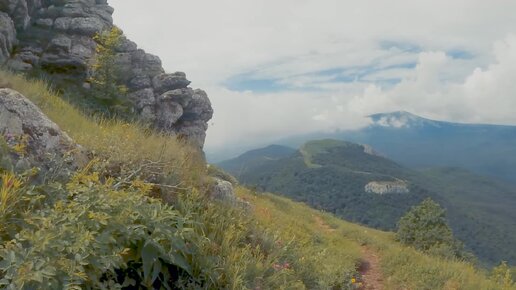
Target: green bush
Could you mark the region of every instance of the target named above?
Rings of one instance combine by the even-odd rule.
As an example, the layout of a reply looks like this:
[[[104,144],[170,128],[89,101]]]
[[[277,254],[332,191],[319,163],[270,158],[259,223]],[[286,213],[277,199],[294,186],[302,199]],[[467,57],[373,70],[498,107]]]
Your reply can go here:
[[[38,191],[44,190],[46,198],[40,200],[40,204],[29,206],[10,202],[17,205],[16,216],[11,216],[4,232],[10,235],[0,247],[0,285],[8,289],[115,289],[130,285],[149,288],[171,287],[180,275],[189,275],[191,268],[187,261],[195,238],[189,218],[181,215],[178,211],[160,201],[144,196],[150,188],[145,183],[136,181],[124,190],[114,190],[111,181],[101,182],[98,173],[79,172],[66,187],[56,183],[51,187],[39,187]],[[24,188],[25,197],[32,196],[35,188]],[[17,200],[28,200],[18,196]]]
[[[113,112],[126,114],[129,107],[126,96],[127,88],[121,82],[121,78],[122,72],[120,67],[117,62],[117,57],[116,48],[120,43],[123,33],[119,28],[114,27],[110,30],[98,34],[93,38],[97,43],[96,54],[93,62],[90,68],[92,76],[89,80],[92,86],[93,95],[97,100],[101,104],[108,107]]]
[[[414,207],[403,216],[398,223],[398,230],[396,234],[396,239],[403,244],[411,246],[418,250],[432,254],[451,258],[455,257],[460,258],[466,258],[466,253],[464,252],[462,243],[454,238],[452,231],[447,223],[445,210],[438,204],[429,198],[418,205]]]

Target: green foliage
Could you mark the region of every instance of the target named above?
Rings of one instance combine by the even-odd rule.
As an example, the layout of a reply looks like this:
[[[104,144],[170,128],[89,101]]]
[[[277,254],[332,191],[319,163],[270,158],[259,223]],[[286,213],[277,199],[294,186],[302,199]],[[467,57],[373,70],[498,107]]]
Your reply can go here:
[[[98,173],[80,172],[64,187],[56,183],[36,208],[18,207],[15,219],[8,223],[5,232],[11,234],[0,247],[0,284],[9,289],[80,289],[84,288],[107,289],[120,288],[124,285],[139,285],[143,287],[171,287],[174,281],[170,275],[174,272],[186,275],[192,270],[186,260],[190,252],[187,242],[195,240],[188,217],[180,216],[179,212],[157,200],[145,197],[146,191],[137,183],[123,190],[113,190],[112,181],[101,182]],[[25,188],[25,197],[30,196],[31,188]]]
[[[93,96],[102,104],[119,113],[127,113],[128,107],[127,100],[125,96],[127,92],[127,88],[120,84],[120,80],[122,72],[120,67],[117,62],[116,48],[119,44],[123,33],[119,28],[114,27],[110,30],[99,33],[93,38],[97,43],[96,54],[93,62],[90,68],[91,72],[91,77],[89,80],[92,86],[93,92]]]
[[[429,253],[451,258],[453,257],[464,258],[465,254],[461,243],[454,238],[451,230],[447,223],[445,210],[432,200],[428,198],[419,205],[414,207],[401,218],[398,224],[398,230],[396,234],[397,240],[406,245],[414,247],[415,249]]]
[[[361,263],[361,248],[365,247],[378,254],[383,274],[383,286],[385,290],[396,289],[453,290],[505,289],[488,279],[486,273],[469,262],[444,258],[438,256],[426,254],[411,247],[406,247],[395,241],[394,234],[368,228],[344,221],[330,214],[315,210],[303,204],[270,194],[255,194],[247,190],[239,189],[239,196],[247,201],[252,205],[254,218],[266,228],[277,229],[282,239],[292,239],[296,245],[295,252],[301,257],[291,264],[294,270],[301,272],[306,281],[313,279],[317,284],[304,284],[310,285],[309,289],[331,289],[329,285],[341,285],[342,289],[355,289],[356,284],[352,284],[350,278],[354,276],[358,280],[363,280],[355,271]],[[507,289],[515,290],[516,285]]]
[[[237,190],[247,206],[239,207],[206,199],[205,165],[184,145],[170,137],[154,134],[135,124],[87,118],[47,89],[41,82],[28,82],[22,78],[0,72],[0,76],[7,76],[14,87],[32,100],[54,121],[97,159],[65,183],[50,182],[34,183],[30,173],[16,175],[3,168],[0,192],[3,196],[0,220],[0,287],[10,289],[314,289],[357,289],[358,268],[361,258],[361,246],[366,245],[377,251],[381,258],[387,289],[499,289],[470,264],[428,256],[394,242],[392,235],[351,224],[286,199],[267,194],[255,194],[243,189]],[[0,153],[14,150],[0,138]]]
[[[487,177],[479,176],[465,170],[455,168],[435,169],[418,171],[405,168],[388,159],[364,152],[364,147],[349,142],[330,140],[308,142],[299,152],[288,152],[285,147],[271,151],[269,147],[248,152],[237,158],[219,163],[221,167],[238,178],[241,183],[260,190],[277,193],[306,203],[318,209],[323,209],[350,221],[385,230],[395,230],[397,222],[410,208],[429,197],[441,204],[447,211],[447,216],[455,237],[464,242],[467,250],[473,252],[483,264],[490,267],[499,260],[506,260],[511,264],[516,264],[516,228],[509,222],[516,219],[516,187]],[[376,194],[364,192],[365,185],[372,181],[394,181],[400,179],[407,182],[410,192],[405,194]],[[277,151],[286,151],[275,158],[267,158]],[[310,164],[316,164],[320,166],[307,166],[307,157]],[[447,249],[434,250],[442,252]]]
[[[173,289],[314,289],[313,285],[329,285],[329,281],[342,280],[341,273],[347,270],[332,265],[353,264],[353,260],[343,257],[339,263],[321,268],[322,258],[334,254],[329,251],[322,251],[323,247],[311,248],[280,237],[275,229],[258,225],[249,210],[209,200],[204,196],[206,167],[194,151],[172,137],[153,133],[135,124],[106,120],[96,120],[89,118],[48,90],[42,82],[27,81],[20,77],[0,72],[14,87],[33,101],[57,124],[99,161],[80,172],[66,184],[51,182],[20,188],[18,197],[22,197],[7,217],[2,217],[2,233],[0,261],[0,277],[4,287],[19,288],[102,288],[166,288],[167,284]],[[320,240],[309,238],[315,244]],[[159,197],[155,200],[147,195]]]

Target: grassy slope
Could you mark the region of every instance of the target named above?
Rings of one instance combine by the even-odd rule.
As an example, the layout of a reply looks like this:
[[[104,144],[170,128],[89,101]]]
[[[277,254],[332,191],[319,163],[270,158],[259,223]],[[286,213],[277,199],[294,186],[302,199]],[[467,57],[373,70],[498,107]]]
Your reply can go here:
[[[212,280],[212,287],[232,289],[258,288],[269,289],[327,289],[332,285],[347,285],[360,262],[362,245],[366,245],[381,254],[386,289],[499,289],[484,278],[484,273],[477,272],[468,264],[445,261],[423,255],[398,245],[392,239],[392,234],[377,231],[342,221],[330,215],[313,210],[302,204],[271,195],[255,195],[244,189],[239,189],[239,195],[253,205],[250,213],[215,203],[205,203],[200,199],[184,198],[177,206],[180,211],[191,219],[195,232],[205,236],[191,264],[202,276]],[[27,82],[23,78],[0,72],[0,80],[9,80],[9,86],[21,92],[41,107],[43,111],[74,139],[87,148],[108,157],[112,160],[134,165],[145,159],[162,160],[175,165],[170,168],[173,174],[187,185],[194,185],[203,174],[198,163],[192,161],[193,152],[170,138],[150,133],[137,125],[106,121],[100,123],[88,118],[47,90],[43,82]],[[316,216],[332,229],[322,226]],[[284,267],[280,271],[275,267]]]
[[[328,140],[309,141],[298,153],[282,159],[257,166],[247,165],[253,169],[239,177],[240,181],[251,186],[256,186],[265,191],[280,193],[318,208],[326,210],[346,219],[380,229],[392,230],[397,221],[409,208],[428,196],[437,201],[448,210],[448,218],[453,229],[459,239],[484,262],[493,265],[505,260],[516,264],[516,252],[513,245],[516,240],[514,222],[516,215],[513,210],[516,206],[516,187],[493,179],[476,175],[464,170],[450,169],[418,171],[405,168],[383,157],[366,154],[362,146],[342,141]],[[381,195],[365,193],[364,186],[369,182],[375,180],[396,180],[397,178],[409,181],[411,193]]]
[[[341,220],[330,214],[315,210],[303,204],[270,194],[256,194],[241,188],[238,195],[253,205],[256,219],[266,227],[279,229],[283,239],[292,239],[304,241],[312,239],[317,241],[314,251],[322,250],[328,252],[321,267],[328,267],[329,272],[344,259],[359,261],[360,248],[366,246],[378,252],[380,256],[382,269],[384,273],[383,279],[386,289],[499,289],[499,287],[487,280],[484,272],[479,271],[469,264],[456,261],[449,261],[425,255],[410,248],[404,247],[395,242],[392,233],[384,232],[364,227]],[[317,220],[323,220],[331,229],[330,231]],[[348,263],[343,267],[352,267]]]

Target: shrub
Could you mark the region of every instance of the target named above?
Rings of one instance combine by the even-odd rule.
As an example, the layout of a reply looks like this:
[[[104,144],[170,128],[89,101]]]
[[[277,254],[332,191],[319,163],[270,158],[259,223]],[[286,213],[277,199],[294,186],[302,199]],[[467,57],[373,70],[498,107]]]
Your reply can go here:
[[[101,104],[106,106],[113,111],[119,113],[127,113],[129,105],[125,96],[127,92],[127,88],[121,84],[121,69],[117,62],[116,48],[119,44],[123,35],[121,30],[114,26],[111,30],[102,32],[96,35],[94,39],[97,43],[96,54],[90,67],[91,73],[91,77],[89,80],[92,85],[93,95]]]
[[[402,217],[398,223],[398,230],[396,234],[397,240],[406,245],[412,246],[418,250],[437,255],[447,257],[467,258],[464,252],[462,243],[454,238],[451,228],[447,225],[445,210],[432,200],[428,198],[419,205],[414,207]]]
[[[171,287],[181,275],[189,276],[191,268],[187,260],[195,237],[188,217],[183,216],[176,210],[158,200],[144,196],[150,188],[140,181],[123,190],[113,190],[112,181],[101,182],[97,173],[84,171],[79,173],[64,187],[57,184],[52,187],[37,210],[18,208],[16,222],[7,225],[12,236],[0,246],[0,285],[8,289],[114,289],[129,285],[148,288]],[[19,182],[7,188],[20,188]],[[13,178],[4,178],[4,183],[9,182]],[[27,197],[31,190],[26,188],[25,193]]]

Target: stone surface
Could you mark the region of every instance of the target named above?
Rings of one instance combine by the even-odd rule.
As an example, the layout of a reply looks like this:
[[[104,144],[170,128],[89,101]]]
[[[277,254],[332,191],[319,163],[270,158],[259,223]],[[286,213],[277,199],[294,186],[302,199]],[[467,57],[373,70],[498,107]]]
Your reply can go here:
[[[368,183],[365,187],[365,192],[370,193],[381,194],[379,195],[388,194],[393,194],[397,193],[400,194],[405,193],[409,193],[409,191],[407,183],[403,181],[375,181]]]
[[[233,185],[229,182],[218,178],[213,178],[213,183],[210,189],[209,193],[210,197],[219,200],[234,203],[236,203],[238,199],[236,197],[234,193]]]
[[[49,73],[49,81],[76,83],[77,87],[84,88],[90,74],[89,67],[95,54],[97,44],[93,39],[94,34],[113,28],[112,16],[114,9],[104,0],[0,0],[0,64],[8,64],[10,68],[18,71],[41,70]],[[164,71],[160,58],[141,49],[135,43],[123,36],[117,48],[117,66],[123,73],[120,80],[128,89],[129,93],[127,97],[133,106],[132,110],[146,123],[165,133],[188,138],[201,149],[206,135],[207,124],[213,113],[209,99],[203,91],[189,88],[190,82],[182,72],[168,74]],[[13,55],[13,48],[16,44],[16,51]]]
[[[12,20],[6,13],[0,12],[0,64],[5,62],[7,58],[9,58],[13,46],[16,42],[16,31]]]
[[[45,116],[39,108],[22,95],[12,89],[0,89],[0,133],[8,145],[25,144],[26,148],[23,153],[15,153],[15,164],[19,164],[23,163],[30,164],[30,167],[38,167],[43,170],[49,170],[50,164],[57,160],[65,162],[68,168],[72,170],[83,164],[87,158],[79,146],[75,144],[67,134],[61,131],[59,127]]]
[[[28,26],[30,21],[29,10],[26,0],[0,0],[0,10],[9,14],[14,23],[16,28],[20,30],[24,30]]]
[[[186,88],[191,82],[186,79],[186,74],[182,72],[176,72],[172,74],[165,74],[167,73],[160,74],[154,77],[152,81],[153,87],[156,93],[161,94],[171,90],[181,89],[182,88]]]

